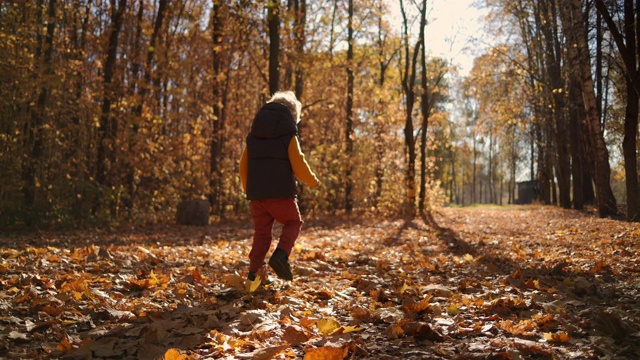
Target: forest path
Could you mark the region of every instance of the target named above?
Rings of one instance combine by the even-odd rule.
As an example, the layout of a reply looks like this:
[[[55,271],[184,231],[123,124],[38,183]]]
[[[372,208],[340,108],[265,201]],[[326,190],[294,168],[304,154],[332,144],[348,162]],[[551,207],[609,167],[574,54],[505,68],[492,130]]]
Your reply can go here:
[[[440,208],[431,217],[410,219],[364,218],[307,220],[291,259],[296,280],[287,284],[271,276],[273,283],[246,294],[242,281],[246,272],[251,233],[251,222],[216,224],[204,228],[167,226],[134,230],[45,232],[0,237],[1,250],[0,313],[0,357],[8,358],[143,359],[223,358],[284,359],[398,359],[551,359],[640,358],[640,230],[636,224],[595,217],[584,213],[543,206]]]

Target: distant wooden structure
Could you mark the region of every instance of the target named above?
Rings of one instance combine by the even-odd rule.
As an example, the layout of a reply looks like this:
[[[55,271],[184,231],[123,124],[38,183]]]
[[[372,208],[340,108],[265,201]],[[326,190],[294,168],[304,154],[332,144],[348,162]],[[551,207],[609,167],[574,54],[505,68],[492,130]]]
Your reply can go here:
[[[515,203],[518,204],[530,204],[538,200],[539,193],[538,182],[537,180],[531,180],[529,181],[517,182],[517,192],[518,196]]]
[[[206,200],[195,199],[183,201],[177,206],[176,222],[181,225],[205,226],[209,224],[210,203]]]

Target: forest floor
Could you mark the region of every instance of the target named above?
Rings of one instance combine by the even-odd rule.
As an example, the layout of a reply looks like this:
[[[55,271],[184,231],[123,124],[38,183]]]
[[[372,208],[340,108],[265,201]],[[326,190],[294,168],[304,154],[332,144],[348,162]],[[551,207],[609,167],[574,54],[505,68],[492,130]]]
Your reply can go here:
[[[640,359],[640,230],[637,224],[598,218],[590,214],[544,206],[441,208],[428,218],[336,218],[307,220],[291,259],[296,280],[286,284],[271,274],[271,285],[244,284],[251,234],[251,221],[214,224],[206,227],[162,226],[134,229],[25,233],[0,236],[0,358],[31,359],[59,358],[87,359],[443,359]]]

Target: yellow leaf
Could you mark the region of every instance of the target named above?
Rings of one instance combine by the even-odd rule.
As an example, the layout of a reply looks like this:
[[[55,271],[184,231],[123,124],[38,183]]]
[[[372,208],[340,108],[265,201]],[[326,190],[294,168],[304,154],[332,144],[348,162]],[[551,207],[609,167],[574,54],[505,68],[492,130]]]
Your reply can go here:
[[[163,360],[183,360],[187,358],[187,356],[183,354],[181,354],[178,350],[171,348],[165,352],[164,357],[163,355]]]
[[[400,293],[401,295],[406,291],[409,289],[411,289],[410,285],[409,287],[405,282],[400,290]]]
[[[158,283],[158,279],[154,273],[152,269],[150,273],[150,278],[149,285],[152,286]]]
[[[227,336],[221,333],[216,330],[211,330],[209,334],[213,341],[217,344],[222,344],[227,342]]]
[[[459,309],[458,309],[457,305],[453,304],[447,308],[447,312],[448,314],[454,316],[452,315],[457,315],[459,313]]]
[[[334,332],[338,329],[340,328],[340,324],[333,318],[332,317],[325,319],[321,319],[317,321],[316,325],[318,329],[321,333],[325,335],[329,335]]]
[[[466,253],[468,254],[465,254],[463,258],[464,258],[464,260],[468,262],[472,262],[474,259],[474,257],[470,254]]]
[[[245,283],[245,290],[247,293],[251,293],[255,292],[260,285],[262,280],[261,276],[259,275],[252,281],[247,279]]]
[[[362,327],[350,326],[344,326],[340,328],[344,330],[342,330],[342,333],[347,333],[359,331],[363,330],[363,328]]]

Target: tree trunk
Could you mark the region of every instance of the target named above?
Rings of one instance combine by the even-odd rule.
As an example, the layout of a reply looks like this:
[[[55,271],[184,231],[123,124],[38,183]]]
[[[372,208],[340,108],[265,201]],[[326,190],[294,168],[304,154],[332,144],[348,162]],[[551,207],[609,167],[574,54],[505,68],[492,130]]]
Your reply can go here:
[[[583,26],[584,22],[581,10],[581,0],[572,0],[565,3],[565,10],[561,12],[567,33],[577,51],[577,59],[573,59],[572,64],[579,70],[583,98],[586,112],[588,130],[594,146],[596,168],[595,179],[596,185],[598,213],[602,217],[618,214],[616,201],[610,186],[610,171],[609,156],[604,139],[596,109],[596,101],[590,64],[587,38]]]
[[[638,95],[632,88],[631,82],[627,78],[626,86],[627,84],[626,98],[627,102],[625,111],[624,134],[623,144],[622,144],[625,163],[627,202],[627,220],[636,222],[640,221],[640,193],[638,183],[637,155],[636,151],[637,147],[638,121],[639,110],[638,103],[639,99]]]
[[[373,205],[377,210],[382,192],[384,173],[384,167],[383,163],[384,155],[384,148],[383,139],[384,127],[376,120],[375,127],[375,147],[376,161],[374,173],[376,186],[373,201]],[[378,20],[378,60],[380,72],[378,83],[379,87],[382,88],[385,81],[385,73],[384,46],[382,34],[382,13],[380,12]],[[384,99],[379,99],[379,118],[381,113],[385,107],[385,103]]]
[[[208,197],[211,205],[211,212],[215,214],[222,215],[221,195],[222,189],[222,165],[221,167],[224,115],[224,109],[223,102],[224,92],[222,80],[224,74],[223,61],[222,57],[224,53],[224,17],[223,10],[225,5],[218,1],[214,1],[212,17],[213,63],[213,84],[212,88],[214,103],[213,109],[212,132],[210,148],[209,187],[210,192]]]
[[[512,147],[511,162],[510,166],[511,172],[509,187],[509,204],[515,203],[516,174],[518,163],[518,153],[515,143]],[[512,128],[512,136],[515,140],[516,136],[516,128],[514,125]]]
[[[573,208],[577,210],[584,210],[584,182],[589,179],[583,179],[584,154],[582,150],[581,137],[582,128],[581,115],[584,115],[584,106],[580,97],[580,91],[579,82],[576,78],[575,71],[570,71],[569,92],[569,99],[570,103],[569,112],[569,141],[571,150],[573,187]],[[570,53],[574,50],[572,46],[568,46],[568,52]]]
[[[422,43],[420,51],[421,55],[421,114],[422,118],[420,152],[421,159],[419,193],[419,210],[420,214],[425,214],[426,190],[426,170],[427,155],[426,151],[427,145],[428,124],[431,110],[432,98],[436,94],[431,94],[428,86],[426,58],[426,44],[424,44],[425,32],[425,26],[421,26],[419,38]],[[427,11],[426,0],[423,0],[421,11],[421,25],[426,25],[426,13]]]
[[[536,135],[538,146],[538,167],[539,199],[542,203],[547,205],[551,203],[551,174],[549,170],[550,168],[550,156],[548,155],[549,149],[548,142],[545,137],[547,125],[546,123],[536,128]]]
[[[25,205],[30,208],[37,204],[37,190],[43,181],[42,162],[44,143],[44,136],[43,132],[45,123],[47,118],[46,112],[48,99],[50,90],[48,82],[50,77],[54,74],[52,63],[53,47],[53,39],[55,31],[55,18],[56,0],[50,0],[47,8],[46,21],[42,22],[47,24],[46,29],[48,29],[43,43],[40,36],[36,53],[36,61],[39,61],[42,55],[41,69],[42,71],[41,86],[38,92],[35,109],[31,108],[31,123],[28,129],[27,136],[29,140],[27,144],[28,156],[24,163],[23,176],[24,182],[23,193],[25,200]]]
[[[306,34],[305,30],[306,26],[306,0],[295,0],[294,7],[295,13],[295,21],[294,32],[297,56],[298,61],[295,67],[294,75],[295,83],[295,91],[296,97],[300,100],[302,99],[304,90],[304,77],[305,73],[303,60],[304,56],[304,46],[306,42]]]
[[[638,76],[640,72],[640,59],[638,59],[638,47],[640,43],[640,10],[634,5],[634,0],[624,0],[624,16],[623,31],[619,30],[602,0],[596,0],[596,6],[611,31],[624,65],[626,80],[626,102],[624,128],[623,153],[625,163],[627,202],[627,220],[632,221],[640,221],[640,191],[638,182],[637,155],[637,145],[640,90],[640,80]]]
[[[74,111],[71,117],[74,128],[72,148],[69,157],[75,164],[75,176],[76,184],[75,193],[81,195],[75,197],[72,207],[72,211],[77,217],[82,217],[87,207],[86,201],[82,198],[87,190],[83,187],[77,185],[84,183],[87,177],[91,173],[91,157],[85,155],[90,153],[90,142],[87,135],[87,127],[89,126],[80,116],[79,111]],[[88,23],[92,4],[91,0],[84,5],[84,14],[81,16],[81,7],[79,3],[74,4],[74,18],[72,30],[71,39],[74,49],[74,59],[78,64],[82,63],[86,46],[86,40],[88,29]],[[73,107],[78,110],[81,108],[83,91],[86,85],[85,80],[85,76],[83,71],[78,71],[74,74],[73,87],[74,94]]]
[[[569,153],[567,138],[568,137],[566,121],[565,86],[562,74],[561,63],[561,53],[558,49],[559,45],[559,41],[557,37],[556,6],[555,0],[544,0],[539,2],[541,6],[542,17],[541,28],[545,41],[545,56],[546,62],[547,78],[550,82],[551,90],[551,95],[553,102],[552,117],[555,125],[554,140],[556,147],[556,164],[558,184],[559,204],[564,208],[571,208],[571,202],[570,189],[571,187]]]
[[[116,141],[118,125],[118,119],[113,117],[111,113],[111,106],[115,99],[115,90],[112,83],[115,73],[115,68],[118,52],[118,46],[119,38],[123,23],[123,17],[127,2],[127,0],[118,0],[117,5],[115,0],[111,0],[111,8],[112,12],[110,33],[107,51],[107,55],[104,67],[103,90],[98,143],[97,169],[96,180],[99,185],[110,187],[112,184],[112,176],[115,172],[114,168],[116,159]]]
[[[404,72],[402,75],[402,85],[405,96],[406,107],[405,108],[405,125],[404,129],[405,145],[406,166],[405,175],[405,202],[404,207],[406,212],[410,215],[415,214],[416,187],[415,180],[415,170],[416,156],[414,131],[412,114],[416,96],[415,91],[415,85],[417,66],[418,53],[422,44],[422,38],[418,39],[412,52],[408,43],[409,23],[404,7],[404,2],[400,0],[401,12],[403,17],[404,45],[405,54],[404,58]],[[426,25],[421,22],[421,29]]]
[[[294,29],[293,27],[294,34],[296,53],[295,57],[296,61],[294,73],[294,78],[295,82],[294,87],[294,91],[297,99],[302,101],[304,90],[305,71],[304,56],[304,46],[306,42],[306,34],[305,30],[306,26],[306,0],[294,0]],[[304,195],[304,186],[298,186],[298,206],[301,213],[305,214],[307,210]],[[298,138],[302,136],[305,122],[298,124]]]
[[[158,10],[153,30],[149,44],[147,47],[147,54],[144,66],[144,73],[143,80],[138,87],[138,96],[139,102],[134,109],[133,116],[132,132],[130,136],[130,150],[132,154],[137,153],[136,148],[138,141],[137,137],[141,121],[143,120],[142,114],[147,94],[152,86],[152,70],[154,61],[154,57],[156,53],[157,41],[162,29],[167,6],[167,0],[159,0]],[[129,209],[133,209],[136,195],[136,185],[135,181],[136,165],[132,159],[127,159],[127,177],[126,181],[128,192],[128,198],[125,202],[125,206]],[[142,14],[144,6],[144,2],[140,2],[140,14]],[[141,21],[141,15],[138,21]]]
[[[267,6],[268,10],[267,20],[269,32],[269,90],[271,95],[279,90],[279,63],[280,41],[280,0],[269,1]]]
[[[471,203],[476,203],[477,201],[477,164],[477,143],[475,131],[472,134],[473,138],[472,142],[473,152],[472,175],[471,188]]]
[[[353,48],[354,42],[353,15],[354,11],[353,6],[353,0],[348,0],[348,43],[346,69],[347,73],[347,88],[346,111],[345,146],[346,150],[345,157],[345,210],[348,215],[353,210],[352,190],[353,186],[352,171],[353,143],[354,132],[353,127],[353,106],[354,84],[354,55]]]
[[[488,184],[487,189],[488,203],[493,203],[494,201],[493,186],[494,170],[493,141],[494,143],[493,130],[493,123],[489,127],[489,152],[488,175]]]

